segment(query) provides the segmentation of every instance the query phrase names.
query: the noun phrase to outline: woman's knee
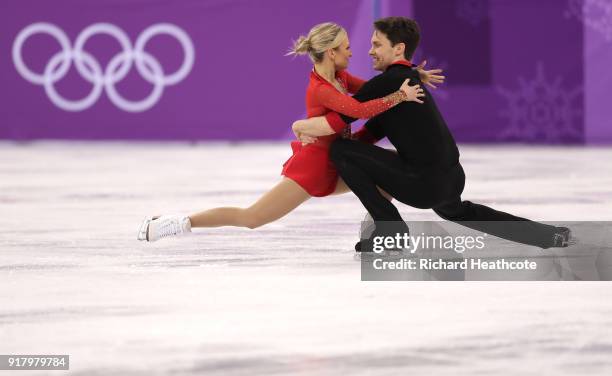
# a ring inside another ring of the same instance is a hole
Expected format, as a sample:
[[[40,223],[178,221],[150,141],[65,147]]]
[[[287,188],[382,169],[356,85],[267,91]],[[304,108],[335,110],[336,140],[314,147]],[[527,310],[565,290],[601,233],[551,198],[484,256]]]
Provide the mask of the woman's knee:
[[[262,226],[266,224],[267,222],[263,216],[256,210],[251,208],[243,209],[242,221],[244,226],[250,229],[255,229]]]

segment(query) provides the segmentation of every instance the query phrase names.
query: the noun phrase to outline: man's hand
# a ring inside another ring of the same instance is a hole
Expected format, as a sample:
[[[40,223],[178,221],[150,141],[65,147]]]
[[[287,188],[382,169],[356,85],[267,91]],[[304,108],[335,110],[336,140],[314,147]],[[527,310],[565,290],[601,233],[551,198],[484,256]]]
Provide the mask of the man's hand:
[[[317,139],[316,137],[309,135],[305,134],[303,131],[304,125],[303,121],[299,120],[295,122],[294,122],[292,126],[292,130],[295,135],[297,140],[298,140],[304,145],[311,143],[314,143]]]
[[[422,82],[427,85],[434,89],[438,88],[433,84],[443,84],[446,77],[442,75],[438,75],[438,73],[442,73],[444,71],[441,69],[424,70],[427,61],[423,60],[416,68],[420,76]]]
[[[318,138],[310,136],[303,134],[300,134],[298,138],[302,143],[302,145],[305,145],[316,142]]]
[[[292,130],[298,139],[298,134],[303,134],[314,138],[327,135],[333,134],[335,133],[328,123],[324,116],[323,116],[306,119],[298,120],[293,123]]]

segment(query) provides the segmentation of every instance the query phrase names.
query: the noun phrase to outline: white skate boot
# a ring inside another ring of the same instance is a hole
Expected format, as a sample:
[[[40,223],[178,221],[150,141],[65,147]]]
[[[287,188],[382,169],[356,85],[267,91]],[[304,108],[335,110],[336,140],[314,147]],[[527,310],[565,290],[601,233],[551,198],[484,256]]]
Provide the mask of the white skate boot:
[[[145,240],[151,242],[167,237],[184,235],[191,232],[191,224],[189,218],[190,217],[178,215],[165,215],[154,219],[151,217],[146,218],[141,225],[138,236],[138,240],[144,241]]]

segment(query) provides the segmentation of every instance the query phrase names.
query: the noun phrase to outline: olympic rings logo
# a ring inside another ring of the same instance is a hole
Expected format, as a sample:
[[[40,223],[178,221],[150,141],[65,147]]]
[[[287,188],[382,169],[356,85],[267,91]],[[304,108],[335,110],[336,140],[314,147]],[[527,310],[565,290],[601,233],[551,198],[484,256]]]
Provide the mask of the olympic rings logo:
[[[188,34],[178,26],[168,23],[153,24],[141,32],[133,46],[127,35],[121,28],[109,23],[96,23],[86,27],[77,37],[73,48],[66,34],[58,27],[51,23],[33,23],[21,30],[15,39],[12,49],[12,56],[16,69],[24,79],[34,84],[43,86],[48,97],[56,106],[66,111],[82,111],[92,106],[105,90],[111,102],[124,111],[133,112],[146,111],[155,105],[161,97],[165,86],[176,84],[184,79],[191,71],[194,61],[194,46]],[[38,33],[49,34],[59,42],[62,50],[51,57],[47,63],[42,74],[32,72],[25,64],[22,57],[22,48],[25,41],[31,36]],[[184,53],[184,61],[176,72],[166,75],[159,61],[144,49],[150,39],[159,34],[167,34],[179,41]],[[72,61],[81,77],[92,84],[93,88],[85,98],[72,101],[61,96],[53,86],[67,74]],[[153,86],[151,93],[141,101],[128,101],[117,92],[115,85],[127,75],[132,67],[134,63],[139,74]],[[115,38],[123,50],[111,58],[104,71],[96,58],[83,49],[87,40],[97,34],[105,34]]]

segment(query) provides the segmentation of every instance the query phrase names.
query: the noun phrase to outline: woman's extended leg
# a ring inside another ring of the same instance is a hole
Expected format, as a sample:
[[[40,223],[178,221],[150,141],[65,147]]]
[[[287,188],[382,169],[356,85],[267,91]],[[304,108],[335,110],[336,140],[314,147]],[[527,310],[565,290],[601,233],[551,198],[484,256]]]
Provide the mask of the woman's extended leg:
[[[294,181],[288,178],[283,178],[280,182],[248,208],[232,207],[219,207],[203,211],[189,216],[191,227],[213,227],[228,226],[247,227],[253,229],[281,218],[293,210],[311,197],[303,188]]]

